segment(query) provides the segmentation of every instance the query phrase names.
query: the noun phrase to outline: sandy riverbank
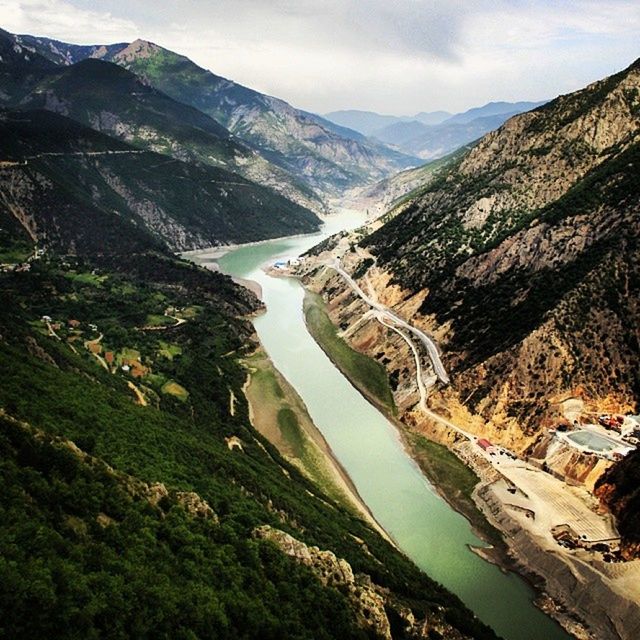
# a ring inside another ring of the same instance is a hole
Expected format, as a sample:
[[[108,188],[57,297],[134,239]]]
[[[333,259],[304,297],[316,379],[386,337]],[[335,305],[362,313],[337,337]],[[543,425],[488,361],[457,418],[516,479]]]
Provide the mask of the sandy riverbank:
[[[312,421],[302,400],[295,390],[275,367],[263,349],[259,349],[244,361],[249,374],[244,392],[249,404],[252,425],[277,448],[281,455],[297,467],[312,480],[329,496],[362,518],[391,543],[395,544],[377,522],[360,496],[350,477],[337,459],[324,437]]]

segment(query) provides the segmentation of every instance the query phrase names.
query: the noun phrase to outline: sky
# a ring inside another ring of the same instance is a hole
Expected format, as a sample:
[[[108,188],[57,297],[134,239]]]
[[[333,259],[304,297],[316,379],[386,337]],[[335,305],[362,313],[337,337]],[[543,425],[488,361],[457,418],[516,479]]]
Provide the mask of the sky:
[[[120,42],[143,38],[183,54],[215,73],[285,100],[297,107],[320,113],[341,109],[359,109],[399,115],[443,109],[454,113],[495,100],[541,100],[572,91],[630,65],[640,54],[640,0],[99,0],[0,0],[0,27],[15,33],[28,33],[81,44]]]

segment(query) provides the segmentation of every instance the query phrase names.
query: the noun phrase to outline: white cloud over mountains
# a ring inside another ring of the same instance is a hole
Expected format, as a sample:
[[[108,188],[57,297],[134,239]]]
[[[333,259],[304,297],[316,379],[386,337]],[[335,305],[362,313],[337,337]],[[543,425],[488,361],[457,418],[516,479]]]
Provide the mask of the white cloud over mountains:
[[[33,33],[84,44],[145,38],[187,55],[212,71],[287,100],[300,107],[320,112],[338,108],[359,108],[399,114],[438,109],[459,110],[493,100],[541,99],[567,92],[629,64],[640,55],[640,3],[635,0],[454,0],[185,0],[168,2],[145,0],[0,0],[0,24],[9,31]]]

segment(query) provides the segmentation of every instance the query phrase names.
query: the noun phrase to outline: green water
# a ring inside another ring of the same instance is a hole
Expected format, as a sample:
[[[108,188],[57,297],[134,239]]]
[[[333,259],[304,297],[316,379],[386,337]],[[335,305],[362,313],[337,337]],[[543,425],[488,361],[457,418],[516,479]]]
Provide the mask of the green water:
[[[570,638],[558,625],[532,604],[534,593],[526,583],[513,573],[504,573],[470,551],[469,545],[483,546],[483,542],[473,534],[467,521],[440,498],[403,448],[396,430],[381,414],[360,395],[334,366],[307,332],[302,313],[303,289],[295,279],[269,278],[260,268],[266,263],[272,263],[276,257],[298,255],[331,233],[361,224],[362,216],[340,215],[325,226],[322,233],[310,236],[279,240],[232,251],[219,260],[221,270],[232,275],[257,281],[262,286],[267,312],[255,321],[257,333],[275,365],[295,388],[303,399],[314,421],[351,477],[362,497],[378,521],[412,560],[427,573],[455,593],[484,621],[509,640],[552,640]]]

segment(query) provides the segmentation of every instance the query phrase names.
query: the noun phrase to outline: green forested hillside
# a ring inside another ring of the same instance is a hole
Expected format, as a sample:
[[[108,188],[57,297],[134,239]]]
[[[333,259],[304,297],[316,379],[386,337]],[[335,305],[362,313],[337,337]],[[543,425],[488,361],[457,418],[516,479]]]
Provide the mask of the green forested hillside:
[[[347,638],[368,636],[358,625],[344,592],[322,585],[310,569],[295,563],[270,543],[253,537],[255,527],[268,524],[337,554],[388,591],[387,606],[395,637],[405,637],[399,611],[405,606],[440,629],[455,627],[475,638],[494,637],[456,599],[434,583],[352,513],[323,494],[280,457],[275,449],[250,427],[242,386],[246,375],[237,361],[250,345],[249,325],[233,316],[256,309],[257,302],[248,292],[241,295],[228,278],[155,254],[135,254],[125,258],[38,260],[27,273],[0,273],[4,303],[0,309],[0,445],[2,449],[0,505],[3,521],[0,535],[2,632],[9,637]],[[216,514],[198,518],[179,492],[195,492]],[[73,441],[88,457],[53,436]]]

